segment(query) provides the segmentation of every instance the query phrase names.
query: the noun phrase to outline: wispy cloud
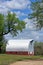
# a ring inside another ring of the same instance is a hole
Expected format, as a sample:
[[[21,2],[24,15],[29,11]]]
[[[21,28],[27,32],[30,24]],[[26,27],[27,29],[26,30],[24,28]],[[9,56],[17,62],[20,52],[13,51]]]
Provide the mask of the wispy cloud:
[[[20,16],[29,16],[23,12],[18,11],[13,13],[17,14],[16,15],[18,19]]]
[[[12,9],[26,9],[26,8],[30,6],[27,6],[31,3],[30,2],[29,0],[0,0],[0,12],[3,11],[4,12],[5,10],[5,12]]]
[[[35,28],[33,22],[31,21],[34,21],[27,18],[24,19],[24,20],[26,23],[26,28],[28,28],[32,30],[36,29]]]
[[[0,0],[0,13],[2,13],[2,14],[7,14],[8,11],[10,11],[16,13],[17,16],[15,17],[22,18],[23,19],[23,17],[27,17],[27,14],[23,12],[22,12],[20,10],[24,10],[29,8],[30,9],[30,1],[29,0]],[[15,11],[15,10],[18,10],[18,11]],[[19,10],[18,9],[19,9]],[[12,11],[13,10],[13,11]]]
[[[28,0],[10,0],[12,1],[7,1],[3,3],[5,5],[9,8],[18,9],[23,9],[27,8],[28,4],[30,4],[30,1]]]
[[[26,29],[23,31],[18,35],[16,35],[18,36],[14,38],[20,38],[18,39],[23,38],[27,38],[25,39],[30,38],[34,38],[32,39],[43,41],[43,29],[39,31],[35,31],[35,27],[32,22],[34,21],[27,18],[27,16],[28,12],[29,13],[33,11],[29,10],[30,8],[30,2],[31,4],[30,0],[0,0],[0,13],[5,14],[7,14],[8,11],[14,12],[15,12],[18,18],[22,17],[21,18],[27,23],[26,25]],[[10,39],[12,39],[12,37],[8,36],[11,34],[8,34],[7,38]],[[25,19],[23,17],[24,15]],[[12,11],[12,10],[13,10],[14,11]]]
[[[33,26],[32,25],[31,20],[28,20],[26,17],[25,21],[27,24],[26,23],[26,28],[20,33],[15,37],[14,38],[9,35],[11,34],[7,35],[7,37],[5,38],[10,39],[34,39],[36,41],[43,41],[43,29],[39,31],[34,30]]]

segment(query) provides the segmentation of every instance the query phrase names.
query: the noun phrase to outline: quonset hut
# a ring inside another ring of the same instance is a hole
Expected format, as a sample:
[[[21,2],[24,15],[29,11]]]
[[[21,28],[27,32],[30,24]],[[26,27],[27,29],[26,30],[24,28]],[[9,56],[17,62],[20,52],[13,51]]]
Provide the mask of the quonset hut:
[[[7,54],[11,54],[24,55],[34,55],[34,40],[30,39],[26,40],[9,40],[6,46],[6,52]]]

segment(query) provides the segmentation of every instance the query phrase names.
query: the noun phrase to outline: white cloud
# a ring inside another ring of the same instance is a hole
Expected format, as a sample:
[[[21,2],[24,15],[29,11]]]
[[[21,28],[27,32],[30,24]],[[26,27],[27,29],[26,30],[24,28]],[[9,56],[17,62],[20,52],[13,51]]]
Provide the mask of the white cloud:
[[[26,8],[30,8],[30,5],[29,4],[30,4],[30,1],[29,0],[11,0],[11,1],[9,1],[7,0],[6,2],[5,0],[0,0],[0,13],[3,13],[6,14],[8,12],[9,9],[11,11],[11,9],[26,9]],[[33,30],[36,28],[34,27],[32,22],[33,20],[28,19],[28,18],[24,19],[25,22],[28,23],[26,24],[26,29],[22,33],[20,33],[20,35],[18,35],[18,38],[23,37],[23,38],[32,38],[36,40],[43,40],[43,31],[42,31],[42,33],[41,32],[39,33],[39,32]],[[17,17],[20,17],[20,16],[27,16],[27,14],[24,13],[19,11],[18,12],[15,12],[17,16]],[[6,39],[12,39],[12,36],[9,33],[8,36],[6,36],[7,38]],[[31,11],[32,12],[32,11]],[[11,12],[12,13],[12,12]],[[43,30],[43,29],[42,29]],[[10,35],[10,36],[9,35]]]
[[[30,5],[29,4],[28,9],[30,9]]]
[[[8,10],[9,9],[4,6],[2,7],[1,5],[0,7],[0,13],[5,14],[7,14]]]
[[[42,39],[43,33],[41,35],[41,31],[36,31],[36,29],[33,23],[33,20],[27,19],[27,17],[24,21],[28,24],[26,24],[26,29],[28,29],[28,31],[25,31],[27,32],[26,35],[27,38],[31,38],[30,37],[37,41],[40,41]],[[30,34],[29,32],[30,30]],[[25,32],[23,33],[25,34]],[[28,36],[27,37],[27,35],[28,35]]]
[[[31,3],[30,2],[29,0],[10,0],[12,1],[6,0],[8,1],[4,0],[0,0],[0,13],[3,12],[1,13],[6,13],[8,11],[12,9],[25,9],[30,6],[27,5]],[[20,14],[20,12],[17,13]],[[24,13],[21,14],[24,15]]]
[[[11,10],[8,8],[4,5],[3,6],[3,2],[0,2],[0,13],[5,14],[9,11],[7,10]]]
[[[29,21],[31,21],[27,18],[23,20],[26,22],[26,28],[29,28],[29,23],[30,25]]]
[[[29,28],[28,25],[27,28],[20,33],[18,33],[20,34],[13,38],[9,35],[5,37],[7,38],[5,39],[9,39],[7,40],[12,39],[22,39],[20,38],[25,39],[34,39],[36,41],[43,41],[43,29],[40,31],[34,31],[34,29],[33,28]],[[27,22],[29,22],[28,19],[25,19],[25,20],[27,23],[28,24],[29,24],[30,27],[31,25],[32,24]],[[32,31],[32,29],[33,29],[33,30]]]
[[[32,30],[34,29],[34,26],[32,20],[31,20],[27,18],[23,20],[28,24],[26,24],[26,28],[28,28]]]
[[[33,34],[34,39],[38,40],[39,38],[39,34],[40,36],[39,32],[35,31],[31,31],[32,36]]]
[[[39,40],[39,36],[36,36],[36,40]]]
[[[22,12],[18,11],[16,12],[15,12],[18,18],[21,16],[26,16],[28,15]]]
[[[2,5],[9,7],[7,8],[19,9],[25,9],[28,5],[29,3],[30,5],[30,1],[28,0],[10,0],[12,1],[8,1],[2,2]]]
[[[5,35],[4,36],[5,40],[8,40],[13,39],[13,36],[9,33]]]

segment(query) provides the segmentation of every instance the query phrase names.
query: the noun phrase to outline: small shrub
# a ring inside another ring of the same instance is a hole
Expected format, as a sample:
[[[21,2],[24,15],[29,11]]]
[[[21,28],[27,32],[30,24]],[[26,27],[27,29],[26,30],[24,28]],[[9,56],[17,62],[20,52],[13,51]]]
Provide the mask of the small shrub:
[[[6,49],[6,44],[4,42],[1,48],[1,52],[4,53],[5,53]]]
[[[34,49],[34,51],[35,55],[43,55],[43,43],[41,42],[35,42]]]

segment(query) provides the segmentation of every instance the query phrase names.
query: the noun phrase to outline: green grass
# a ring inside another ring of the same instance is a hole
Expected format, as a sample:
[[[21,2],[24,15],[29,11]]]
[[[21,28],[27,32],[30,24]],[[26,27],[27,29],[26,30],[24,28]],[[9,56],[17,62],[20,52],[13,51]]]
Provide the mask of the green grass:
[[[12,55],[4,54],[0,54],[0,65],[9,65],[9,64],[17,61],[28,60],[32,60],[43,59],[43,56],[31,56],[21,55],[23,56],[19,55]]]

